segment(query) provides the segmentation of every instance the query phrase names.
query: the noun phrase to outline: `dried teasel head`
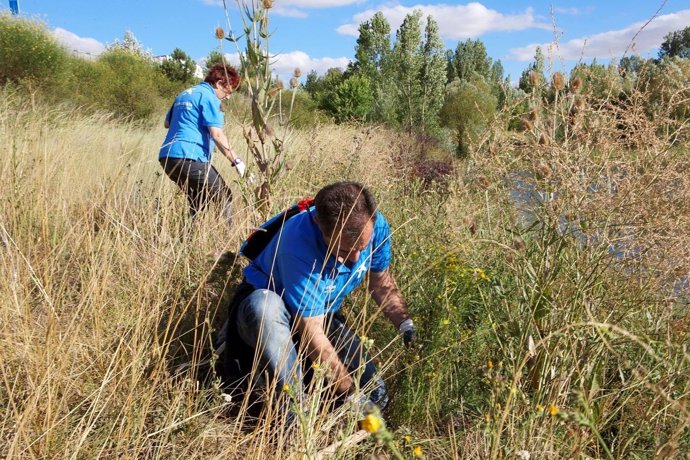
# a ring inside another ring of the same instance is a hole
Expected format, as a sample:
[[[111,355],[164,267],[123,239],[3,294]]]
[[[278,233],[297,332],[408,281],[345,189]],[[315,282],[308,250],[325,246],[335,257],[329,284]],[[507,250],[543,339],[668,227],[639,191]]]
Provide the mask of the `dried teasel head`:
[[[530,131],[533,129],[533,125],[529,119],[525,118],[521,119],[521,125],[523,130],[526,131]]]
[[[562,73],[560,72],[555,72],[552,77],[552,85],[554,89],[554,90],[559,91],[563,90],[565,86],[565,79]]]
[[[539,138],[538,143],[541,145],[549,145],[549,140],[545,133],[542,133]]]
[[[477,224],[472,218],[468,217],[464,217],[463,220],[465,226],[470,233],[471,235],[475,235],[477,232],[478,228]]]
[[[217,27],[215,30],[215,37],[220,40],[224,38],[225,37],[225,33],[222,27]]]
[[[272,0],[263,0],[262,4],[265,9],[271,9],[273,4]]]
[[[524,250],[526,246],[525,241],[519,236],[515,236],[512,241],[512,246],[515,250],[520,251]]]
[[[528,113],[528,119],[531,121],[537,121],[539,118],[539,111],[536,107],[532,107]]]
[[[532,70],[529,74],[529,78],[530,86],[534,88],[538,86],[539,82],[539,76],[537,72]]]
[[[300,68],[299,67],[294,69],[293,76],[296,78],[300,78],[302,74],[302,72]]]
[[[477,178],[477,180],[478,184],[484,189],[488,189],[490,185],[490,181],[489,180],[486,176],[482,175]]]
[[[494,143],[493,143],[489,145],[488,151],[491,156],[496,155],[498,148],[496,144]]]
[[[536,165],[535,169],[536,173],[542,178],[547,178],[551,176],[552,174],[552,170],[545,162],[541,161]]]
[[[580,77],[576,77],[571,80],[570,85],[571,90],[576,93],[580,91],[582,89],[583,83],[582,79]]]
[[[297,78],[296,77],[292,77],[289,82],[291,88],[295,88],[298,86],[299,82]]]

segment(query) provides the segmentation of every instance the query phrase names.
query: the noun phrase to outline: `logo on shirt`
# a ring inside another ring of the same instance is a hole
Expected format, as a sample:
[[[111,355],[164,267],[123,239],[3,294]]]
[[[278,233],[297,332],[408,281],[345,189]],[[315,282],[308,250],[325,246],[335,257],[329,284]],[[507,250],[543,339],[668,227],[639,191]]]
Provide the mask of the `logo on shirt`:
[[[363,264],[359,265],[354,274],[355,277],[359,279],[360,278],[362,278],[367,271],[367,268],[365,263],[361,263]]]
[[[335,283],[331,281],[324,286],[324,293],[329,296],[335,292],[336,288],[336,287]]]

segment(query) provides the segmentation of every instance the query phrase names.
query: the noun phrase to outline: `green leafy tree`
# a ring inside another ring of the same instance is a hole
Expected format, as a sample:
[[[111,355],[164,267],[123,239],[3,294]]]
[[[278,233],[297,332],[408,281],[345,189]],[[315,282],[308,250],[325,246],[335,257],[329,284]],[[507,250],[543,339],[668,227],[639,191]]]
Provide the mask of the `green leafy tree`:
[[[340,83],[325,97],[324,104],[325,108],[335,117],[336,122],[357,121],[364,121],[370,110],[373,103],[373,98],[370,81],[366,75],[360,74],[353,74],[346,78]]]
[[[390,36],[391,30],[390,25],[382,13],[378,11],[370,20],[363,23],[359,26],[359,35],[355,51],[355,58],[351,67],[352,71],[367,76],[371,84],[371,88],[374,101],[369,119],[379,121],[392,121],[395,117],[395,105],[391,82],[390,67],[391,51]]]
[[[479,40],[468,39],[464,42],[458,43],[453,58],[453,64],[456,78],[463,80],[469,80],[473,78],[475,73],[480,75],[488,81],[491,76],[491,70],[492,60],[488,55],[485,45]]]
[[[194,75],[196,68],[196,63],[189,55],[179,48],[175,48],[167,60],[161,63],[161,70],[170,81],[186,84],[192,83],[195,79]]]
[[[438,25],[432,16],[428,16],[423,47],[421,78],[421,127],[423,132],[435,131],[439,124],[438,115],[443,104],[446,79],[446,62],[445,47],[439,33]]]
[[[419,125],[421,117],[421,102],[422,90],[420,80],[423,62],[420,21],[422,14],[418,9],[407,15],[397,32],[391,64],[393,83],[396,89],[397,118],[402,127],[410,133]]]
[[[470,150],[470,146],[474,144],[486,129],[487,124],[495,114],[497,103],[497,99],[491,88],[482,75],[475,73],[471,80],[456,80],[447,85],[445,101],[441,111],[441,121],[444,126],[450,128],[454,134],[458,157],[466,157]]]
[[[206,73],[215,64],[224,62],[223,54],[219,50],[214,49],[209,53],[204,62],[204,72]]]
[[[690,58],[690,25],[681,30],[672,32],[666,35],[660,47],[659,54],[659,58],[662,59],[666,57],[671,57]]]
[[[107,50],[112,51],[119,51],[135,55],[147,60],[152,60],[153,57],[151,52],[145,49],[141,43],[131,31],[126,31],[122,40],[117,39],[107,47]]]

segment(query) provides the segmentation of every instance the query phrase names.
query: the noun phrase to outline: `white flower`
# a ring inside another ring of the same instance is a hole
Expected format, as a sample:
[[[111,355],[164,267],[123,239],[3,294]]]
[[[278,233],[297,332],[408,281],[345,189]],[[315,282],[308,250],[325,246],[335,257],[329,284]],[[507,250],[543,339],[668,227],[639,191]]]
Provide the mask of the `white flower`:
[[[530,460],[531,456],[529,452],[526,450],[521,450],[517,452],[517,456],[522,460]]]

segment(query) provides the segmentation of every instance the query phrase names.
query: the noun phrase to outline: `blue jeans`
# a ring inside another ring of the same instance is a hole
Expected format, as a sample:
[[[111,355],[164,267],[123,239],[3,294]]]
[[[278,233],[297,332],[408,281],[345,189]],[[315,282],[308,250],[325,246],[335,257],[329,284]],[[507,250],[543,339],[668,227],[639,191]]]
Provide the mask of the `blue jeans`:
[[[301,395],[304,382],[304,376],[293,333],[293,321],[281,297],[273,291],[265,289],[256,289],[237,306],[235,323],[238,335],[244,343],[253,348],[261,371],[267,371],[270,377],[276,379],[278,391],[286,384],[296,389]],[[359,337],[347,327],[337,315],[329,315],[326,326],[326,333],[341,360],[353,377],[359,376],[359,387],[369,390],[369,400],[382,409],[386,406],[388,401],[387,390],[374,365],[367,357]]]

